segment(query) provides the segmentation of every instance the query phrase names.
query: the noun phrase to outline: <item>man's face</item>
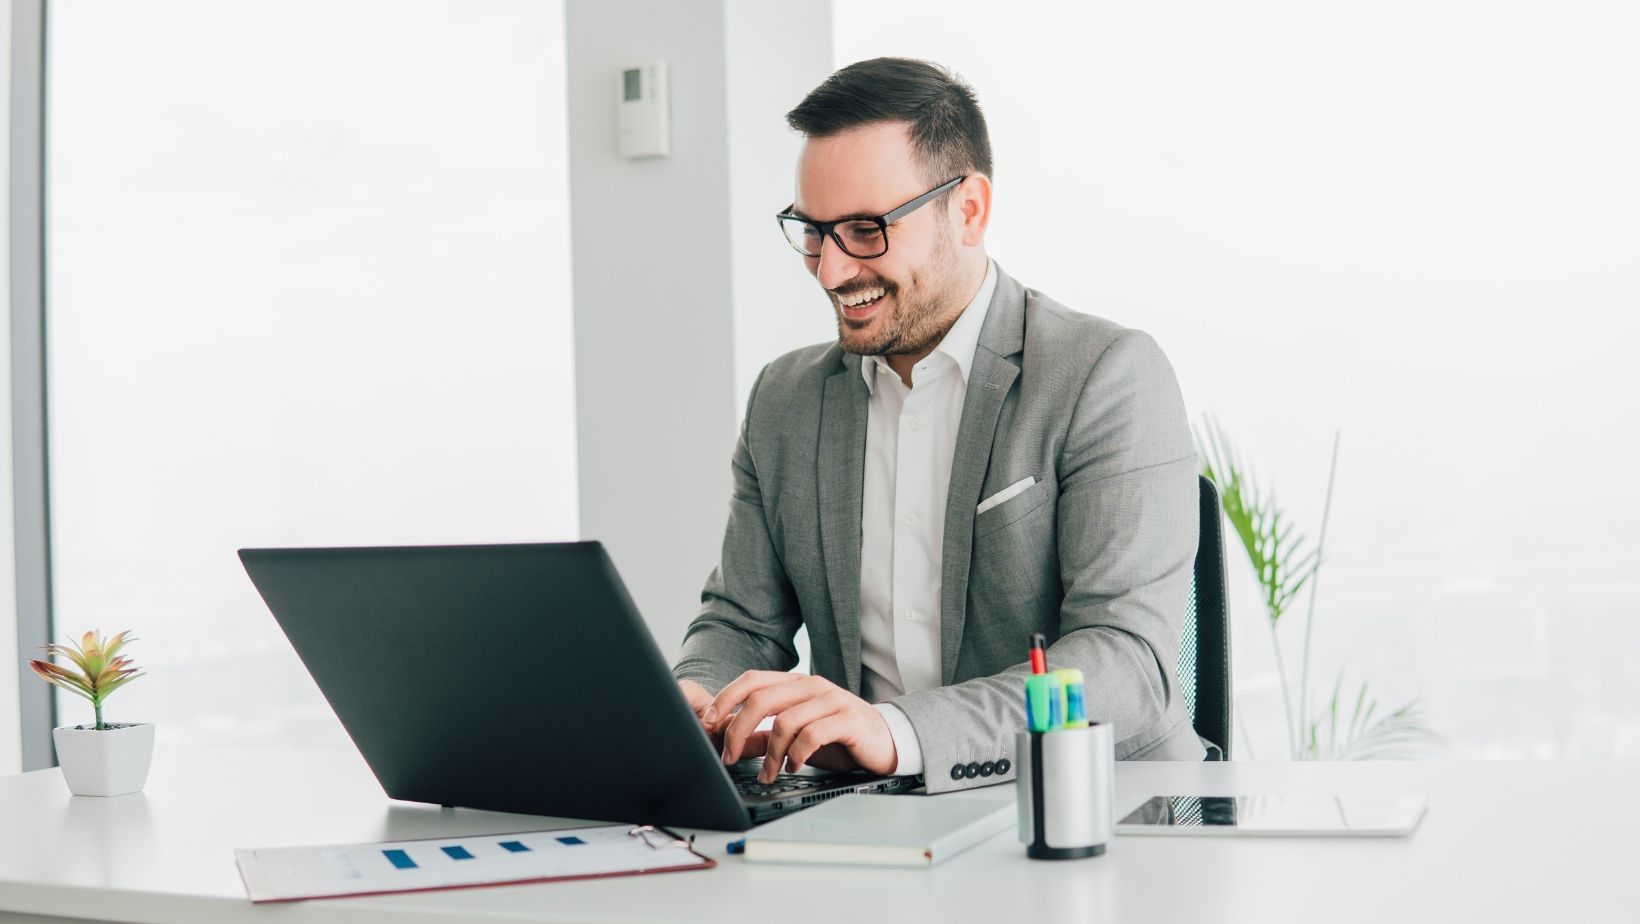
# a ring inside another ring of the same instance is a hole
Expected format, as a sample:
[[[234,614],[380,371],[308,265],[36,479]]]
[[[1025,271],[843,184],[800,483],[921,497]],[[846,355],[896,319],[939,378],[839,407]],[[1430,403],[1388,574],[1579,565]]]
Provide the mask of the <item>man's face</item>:
[[[808,268],[829,295],[838,320],[839,342],[847,352],[865,355],[923,354],[941,340],[962,306],[952,303],[958,296],[957,245],[961,223],[946,196],[915,211],[889,227],[887,253],[865,261],[846,254],[831,237],[824,238],[820,257],[804,258]],[[917,168],[905,123],[882,123],[858,128],[831,137],[806,139],[799,161],[794,211],[816,221],[831,221],[845,216],[882,215],[950,177],[930,180]]]

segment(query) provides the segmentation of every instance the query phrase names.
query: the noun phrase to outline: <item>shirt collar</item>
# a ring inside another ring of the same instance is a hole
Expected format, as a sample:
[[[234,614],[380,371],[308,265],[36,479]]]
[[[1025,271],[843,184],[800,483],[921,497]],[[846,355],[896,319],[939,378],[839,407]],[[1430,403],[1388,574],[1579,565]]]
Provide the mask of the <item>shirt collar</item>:
[[[955,363],[964,383],[966,384],[976,351],[980,334],[998,283],[998,272],[994,261],[988,260],[987,271],[979,290],[935,349],[936,353],[943,353]],[[878,368],[887,368],[886,360],[880,356],[867,356],[861,364],[861,372],[869,392],[873,391]]]

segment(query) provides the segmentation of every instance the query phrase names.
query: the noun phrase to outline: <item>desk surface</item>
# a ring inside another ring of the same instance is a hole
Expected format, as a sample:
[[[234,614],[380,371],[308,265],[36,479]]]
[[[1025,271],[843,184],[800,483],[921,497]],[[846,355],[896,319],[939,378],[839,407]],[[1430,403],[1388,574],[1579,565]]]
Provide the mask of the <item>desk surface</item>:
[[[1120,764],[1117,809],[1124,812],[1153,794],[1245,794],[1285,792],[1428,793],[1431,810],[1411,839],[1358,840],[1119,838],[1103,858],[1055,863],[1027,860],[1010,830],[930,871],[748,864],[724,854],[728,834],[702,833],[699,848],[721,864],[713,871],[253,907],[245,898],[232,848],[352,842],[522,830],[553,826],[539,817],[444,809],[388,800],[356,754],[284,752],[168,752],[161,746],[145,793],[112,799],[70,798],[56,769],[0,778],[0,911],[106,920],[169,922],[432,922],[461,920],[797,922],[808,921],[1160,921],[1597,920],[1632,914],[1633,833],[1640,818],[1640,802],[1628,789],[1640,776],[1636,762],[1514,762],[1319,764]],[[938,798],[1007,798],[1006,786]]]

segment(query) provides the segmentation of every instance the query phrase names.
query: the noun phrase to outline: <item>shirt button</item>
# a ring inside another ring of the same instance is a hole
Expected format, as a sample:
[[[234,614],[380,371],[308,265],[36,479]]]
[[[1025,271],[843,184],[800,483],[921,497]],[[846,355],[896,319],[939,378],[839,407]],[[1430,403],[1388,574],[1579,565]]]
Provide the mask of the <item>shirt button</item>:
[[[979,772],[981,777],[988,777],[992,776],[996,769],[996,763],[988,761],[981,764]]]
[[[908,515],[906,520],[907,526],[916,526],[918,521],[916,515]]]
[[[964,778],[971,779],[977,778],[980,774],[980,765],[976,762],[970,762],[964,768]]]
[[[915,432],[919,430],[919,419],[916,415],[910,416],[909,425],[911,430]]]
[[[961,763],[953,765],[953,766],[950,772],[951,779],[956,780],[962,780],[964,773],[964,767]]]
[[[995,773],[998,775],[1006,775],[1011,769],[1011,762],[1007,759],[1001,759],[995,763]]]
[[[905,613],[905,619],[914,622],[917,620],[917,612],[913,609],[908,609]]]

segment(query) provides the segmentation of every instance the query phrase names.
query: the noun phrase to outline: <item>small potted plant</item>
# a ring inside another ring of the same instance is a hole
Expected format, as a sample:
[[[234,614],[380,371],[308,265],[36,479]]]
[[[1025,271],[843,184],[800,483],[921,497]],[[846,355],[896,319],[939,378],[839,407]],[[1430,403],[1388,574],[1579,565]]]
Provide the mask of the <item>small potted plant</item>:
[[[86,632],[77,645],[45,645],[46,656],[64,658],[72,667],[44,660],[30,660],[30,667],[47,682],[90,700],[94,709],[95,726],[58,727],[52,732],[58,759],[70,791],[76,795],[115,796],[141,791],[147,778],[153,750],[154,728],[152,724],[110,724],[103,721],[103,701],[114,691],[144,674],[119,652],[132,640],[127,630],[107,639],[94,632]]]

